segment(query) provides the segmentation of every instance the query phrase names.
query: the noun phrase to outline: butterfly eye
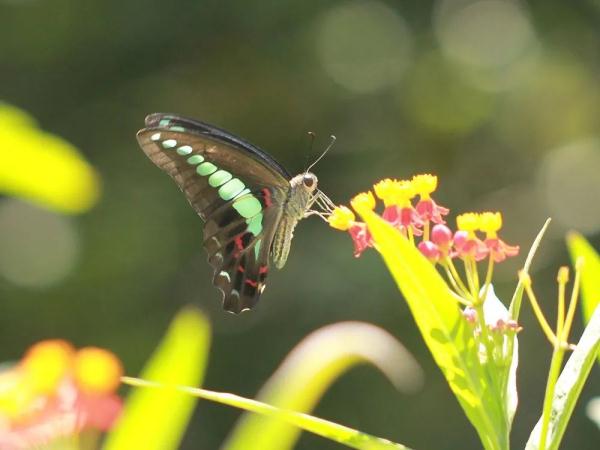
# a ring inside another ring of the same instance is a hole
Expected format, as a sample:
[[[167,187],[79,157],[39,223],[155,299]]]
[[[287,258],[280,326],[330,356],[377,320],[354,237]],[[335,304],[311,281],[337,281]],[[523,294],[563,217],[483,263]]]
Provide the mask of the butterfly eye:
[[[303,176],[303,184],[308,188],[312,188],[316,183],[316,177],[312,174],[308,173]]]

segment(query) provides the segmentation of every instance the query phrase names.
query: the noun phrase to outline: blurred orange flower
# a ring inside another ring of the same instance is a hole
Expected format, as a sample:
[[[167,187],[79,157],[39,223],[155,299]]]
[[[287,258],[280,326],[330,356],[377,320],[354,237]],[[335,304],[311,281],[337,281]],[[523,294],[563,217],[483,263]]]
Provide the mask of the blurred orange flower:
[[[119,359],[109,351],[91,347],[76,351],[70,343],[62,340],[46,340],[32,346],[19,363],[0,373],[0,449],[32,449],[51,443],[56,439],[74,436],[85,430],[106,431],[113,425],[122,408],[122,401],[115,391],[119,384],[123,370]]]

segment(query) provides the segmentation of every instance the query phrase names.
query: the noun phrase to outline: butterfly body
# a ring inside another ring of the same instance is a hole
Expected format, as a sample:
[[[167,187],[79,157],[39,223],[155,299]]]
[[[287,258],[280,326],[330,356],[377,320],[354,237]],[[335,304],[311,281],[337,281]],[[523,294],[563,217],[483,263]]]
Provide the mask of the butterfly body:
[[[278,268],[282,268],[287,260],[295,227],[300,220],[313,212],[310,208],[322,194],[317,190],[317,176],[308,172],[293,177],[265,152],[225,131],[204,123],[170,114],[152,114],[146,118],[146,127],[138,132],[137,138],[142,149],[151,160],[174,179],[204,223],[204,244],[210,265],[214,268],[213,284],[222,291],[224,309],[238,313],[255,305],[264,289],[271,262]]]
[[[271,255],[275,267],[279,269],[283,268],[286,262],[288,257],[295,228],[300,220],[304,218],[310,208],[314,190],[317,188],[317,180],[315,175],[311,173],[296,175],[290,182],[290,186],[289,197],[284,206],[284,211],[275,233],[273,242]],[[307,180],[314,179],[314,184]],[[307,186],[307,181],[311,185]]]

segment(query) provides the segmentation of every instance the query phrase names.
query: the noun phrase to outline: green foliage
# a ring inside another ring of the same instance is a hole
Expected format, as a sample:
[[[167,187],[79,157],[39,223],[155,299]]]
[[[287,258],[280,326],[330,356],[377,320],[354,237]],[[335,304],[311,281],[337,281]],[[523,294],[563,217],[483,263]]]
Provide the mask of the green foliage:
[[[0,193],[16,196],[64,213],[78,213],[86,211],[96,203],[100,189],[99,179],[95,171],[82,157],[77,149],[62,138],[40,130],[32,117],[22,110],[4,103],[0,102]]]
[[[582,308],[584,320],[586,323],[590,320],[595,309],[600,303],[600,256],[583,236],[575,232],[570,232],[567,237],[567,244],[573,265],[576,265],[578,258],[583,258],[583,264],[581,270],[581,278]]]
[[[378,327],[364,323],[352,322],[331,325],[315,332],[299,345],[265,387],[264,397],[284,407],[280,407],[230,394],[189,387],[201,380],[208,351],[209,327],[203,316],[194,310],[187,310],[178,316],[149,366],[142,374],[142,379],[123,377],[124,384],[150,389],[138,389],[132,394],[118,428],[110,436],[105,450],[133,448],[143,443],[143,448],[164,450],[177,447],[196,397],[240,408],[267,417],[268,421],[248,419],[239,427],[225,447],[229,449],[238,448],[245,450],[271,448],[285,449],[292,447],[298,436],[298,430],[302,429],[360,450],[408,449],[407,447],[328,421],[301,413],[312,408],[333,381],[354,365],[367,362],[376,366],[400,389],[414,389],[420,383],[420,371],[410,354],[390,335]]]
[[[114,431],[109,434],[104,450],[128,450],[138,448],[148,450],[162,450],[177,449],[190,418],[196,402],[194,397],[171,390],[146,390],[139,389],[132,392],[127,401],[122,417]],[[200,385],[203,379],[209,350],[210,338],[210,326],[205,317],[196,309],[188,308],[181,311],[174,319],[162,341],[142,372],[140,377],[167,385],[178,384],[192,386]]]
[[[401,390],[413,390],[420,383],[421,377],[420,370],[413,358],[396,339],[382,329],[365,323],[353,322],[345,322],[324,327],[305,338],[289,355],[281,366],[261,390],[258,399],[279,408],[301,412],[310,412],[331,384],[346,371],[358,364],[369,363],[378,368]],[[237,426],[223,448],[227,450],[259,450],[270,448],[281,450],[291,449],[298,438],[300,430],[277,418],[271,419],[256,415],[246,415]]]
[[[293,411],[277,408],[261,402],[241,397],[234,394],[217,392],[201,389],[182,386],[166,385],[162,383],[150,382],[142,379],[126,378],[125,382],[131,385],[141,387],[154,388],[160,392],[177,391],[192,396],[235,407],[276,419],[355,449],[362,450],[409,450],[408,447],[355,430],[329,421]],[[255,436],[248,436],[249,440]],[[260,434],[260,429],[255,431]]]
[[[590,320],[576,347],[562,371],[554,389],[554,394],[551,405],[551,411],[548,412],[549,420],[547,443],[544,450],[557,450],[560,444],[578,399],[600,349],[600,308],[597,308]],[[529,438],[525,450],[538,450],[542,425],[542,418],[540,418]]]
[[[467,416],[477,431],[484,447],[488,449],[507,449],[510,426],[509,409],[507,403],[510,397],[502,392],[497,377],[493,372],[495,367],[479,363],[478,349],[473,338],[473,331],[463,317],[457,302],[444,281],[430,262],[396,229],[371,211],[358,211],[367,224],[379,251],[407,302],[415,320],[428,347]]]

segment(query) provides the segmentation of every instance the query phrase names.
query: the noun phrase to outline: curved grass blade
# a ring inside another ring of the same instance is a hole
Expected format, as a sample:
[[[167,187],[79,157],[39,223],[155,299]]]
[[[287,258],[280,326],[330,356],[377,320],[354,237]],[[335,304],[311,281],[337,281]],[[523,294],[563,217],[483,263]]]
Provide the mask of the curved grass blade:
[[[156,450],[164,450],[177,449],[194,408],[196,401],[194,397],[171,390],[134,390],[127,400],[122,416],[114,430],[109,434],[104,450],[129,450],[133,449]],[[210,327],[205,317],[196,308],[186,308],[176,315],[163,339],[142,372],[142,378],[168,384],[200,385],[204,376],[210,340]]]
[[[575,349],[563,369],[555,387],[548,431],[546,450],[557,450],[560,444],[572,413],[596,358],[600,351],[600,307],[597,307],[582,335]],[[538,450],[539,448],[542,418],[540,418],[530,436],[526,446],[526,450]]]
[[[358,212],[367,224],[377,248],[405,298],[420,331],[429,349],[468,418],[477,431],[484,449],[508,449],[509,421],[502,407],[503,402],[500,387],[492,385],[489,374],[479,362],[477,349],[470,329],[463,317],[457,302],[444,281],[430,262],[397,230],[372,211],[358,207]]]
[[[421,370],[412,356],[395,338],[382,329],[371,324],[356,322],[343,322],[321,328],[305,338],[290,354],[259,393],[258,400],[283,409],[301,412],[310,412],[331,384],[346,371],[357,364],[369,363],[380,369],[400,391],[413,391],[421,386],[422,380]],[[246,414],[240,421],[222,448],[228,450],[260,450],[271,448],[282,450],[291,449],[299,436],[301,430],[280,420],[276,420],[253,414]]]
[[[127,384],[140,387],[152,388],[162,391],[176,391],[188,395],[235,407],[281,420],[310,432],[358,450],[411,450],[404,446],[322,419],[305,414],[278,408],[264,403],[227,393],[216,392],[203,389],[163,384],[130,377],[123,377],[122,381]]]

